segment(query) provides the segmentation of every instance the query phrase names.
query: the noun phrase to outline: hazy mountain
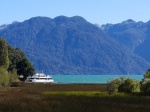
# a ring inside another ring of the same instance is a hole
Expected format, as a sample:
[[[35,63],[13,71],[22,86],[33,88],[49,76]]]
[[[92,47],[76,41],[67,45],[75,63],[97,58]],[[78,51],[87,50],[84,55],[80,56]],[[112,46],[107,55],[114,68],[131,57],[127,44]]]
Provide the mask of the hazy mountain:
[[[37,70],[38,71],[43,71],[47,73],[54,74],[140,74],[144,72],[148,69],[149,65],[144,59],[139,56],[135,55],[129,48],[119,43],[113,38],[107,34],[99,28],[92,24],[88,22],[83,18],[78,16],[72,17],[59,16],[53,19],[45,17],[35,17],[20,23],[18,22],[11,25],[5,29],[0,32],[0,36],[5,37],[9,44],[13,45],[12,46],[21,48],[26,54],[29,58]],[[113,31],[110,26],[107,32],[111,32]],[[120,27],[117,30],[121,33]],[[140,28],[138,31],[134,30],[139,33]],[[140,36],[142,42],[142,35],[141,37]],[[126,22],[122,24],[127,24]],[[132,26],[127,27],[133,27]],[[124,31],[122,27],[123,32]]]
[[[145,38],[143,43],[142,43],[136,48],[135,53],[139,55],[140,56],[141,56],[145,59],[150,63],[150,50],[149,52],[150,44],[150,21],[146,23],[147,26],[146,27]]]
[[[130,49],[134,51],[138,45],[139,46],[142,43],[144,42],[146,34],[145,31],[146,33],[146,24],[142,22],[136,22],[130,19],[126,21],[121,22],[123,23],[114,24],[110,24],[102,25],[102,30],[104,31],[111,36],[117,41],[120,43],[124,44],[125,45],[130,48]]]
[[[124,44],[126,46],[130,48],[133,52],[142,57],[150,63],[150,55],[149,50],[150,46],[149,42],[150,44],[150,21],[148,22],[144,22],[146,23],[139,21],[141,22],[136,22],[130,19],[121,23],[115,24],[109,24],[103,25],[101,26],[103,31],[104,31],[109,35],[113,37],[114,39],[120,43]]]
[[[0,31],[6,28],[7,28],[8,24],[2,24],[4,25],[0,25]]]

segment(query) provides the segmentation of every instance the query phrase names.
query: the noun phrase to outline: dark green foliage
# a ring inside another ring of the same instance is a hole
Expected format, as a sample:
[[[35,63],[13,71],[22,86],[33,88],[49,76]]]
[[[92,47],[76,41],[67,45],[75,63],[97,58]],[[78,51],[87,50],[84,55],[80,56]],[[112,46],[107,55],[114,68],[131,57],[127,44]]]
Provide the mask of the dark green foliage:
[[[4,38],[0,38],[0,67],[5,67],[3,68],[7,70],[9,66],[9,62],[8,53],[8,49],[6,41]]]
[[[13,69],[13,71],[9,72],[10,78],[10,83],[16,82],[20,82],[19,81],[18,75],[19,76],[17,73],[17,69],[15,69],[17,68]]]
[[[21,23],[17,23],[10,26],[0,31],[0,35],[5,37],[9,44],[13,45],[14,47],[18,47],[22,49],[26,54],[33,64],[37,71],[43,71],[48,74],[107,74],[142,74],[146,70],[149,65],[144,59],[136,55],[130,50],[126,47],[121,44],[116,42],[113,38],[110,37],[101,30],[81,17],[77,16],[73,17],[60,16],[53,19],[45,17],[38,17],[32,18]]]
[[[16,82],[17,74],[19,75],[23,75],[24,77],[25,80],[28,75],[33,75],[34,71],[34,69],[30,62],[29,61],[26,56],[21,50],[22,49],[17,48],[15,49],[12,47],[8,45],[8,49],[9,57],[10,64],[8,70],[10,72],[11,76],[10,78],[12,82]]]
[[[144,77],[140,83],[141,84],[141,88],[140,89],[142,90],[140,91],[147,95],[150,95],[150,69],[148,69],[146,73],[145,72]]]
[[[32,76],[34,72],[34,69],[32,65],[29,61],[30,60],[27,60],[26,58],[21,60],[17,63],[16,69],[17,67],[17,74],[25,76],[23,77],[24,81],[28,76]]]
[[[128,78],[129,79],[126,79],[123,83],[119,85],[118,89],[118,93],[119,92],[131,93],[134,92],[134,81],[133,80]]]
[[[133,79],[122,77],[120,78],[118,78],[108,82],[107,85],[107,90],[109,94],[112,94],[116,92],[121,92],[128,93],[139,92],[140,86],[140,82]]]
[[[148,95],[150,95],[150,81],[146,82],[141,84],[141,88],[140,88],[142,93]]]
[[[9,45],[8,46],[9,61],[10,64],[9,65],[8,71],[11,72],[15,69],[16,69],[16,64],[22,59],[26,58],[25,54],[18,48],[15,49]]]
[[[150,80],[150,70],[149,68],[145,74],[144,73],[144,78],[149,78]]]
[[[7,70],[2,67],[1,69],[0,67],[0,86],[7,86],[9,84],[10,78],[9,74],[8,74]]]
[[[118,92],[118,88],[121,82],[119,79],[114,79],[116,80],[112,80],[107,83],[107,88],[108,94],[112,94],[116,92]]]
[[[0,39],[0,84],[1,86],[5,86],[12,82],[17,82],[19,81],[18,78],[17,70],[20,70],[19,67],[26,67],[25,69],[27,69],[26,71],[22,71],[25,72],[22,74],[28,74],[30,73],[32,75],[34,71],[34,69],[30,62],[29,61],[26,57],[24,53],[19,49],[15,49],[6,43],[5,39],[1,38]],[[27,63],[28,69],[25,65],[26,65]],[[21,71],[18,72],[21,73]],[[22,60],[27,60],[25,61]],[[19,63],[22,62],[21,64]]]

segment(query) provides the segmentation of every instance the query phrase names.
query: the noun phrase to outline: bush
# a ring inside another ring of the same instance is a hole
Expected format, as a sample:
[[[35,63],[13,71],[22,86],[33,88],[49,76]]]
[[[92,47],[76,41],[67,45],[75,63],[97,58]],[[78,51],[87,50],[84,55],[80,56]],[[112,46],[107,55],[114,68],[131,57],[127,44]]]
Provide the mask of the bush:
[[[145,74],[144,73],[144,78],[150,78],[150,70],[149,68]]]
[[[8,53],[8,49],[6,40],[4,38],[0,38],[0,65],[1,69],[2,67],[7,70],[9,66],[9,62]]]
[[[149,81],[145,83],[143,83],[141,84],[141,88],[140,88],[142,93],[147,94],[145,95],[150,95],[150,81]]]
[[[134,81],[130,79],[126,79],[123,83],[119,85],[118,89],[118,93],[119,92],[132,93],[134,88],[133,82]]]
[[[140,90],[141,88],[141,92],[147,95],[150,95],[150,69],[148,70],[147,71],[144,75],[144,77],[140,83],[141,85]]]
[[[1,68],[0,69],[0,86],[7,86],[9,84],[10,78],[9,74],[8,73],[5,69]]]
[[[18,73],[17,75],[17,70],[15,69],[11,72],[10,73],[10,83],[15,82],[19,82]]]
[[[116,79],[109,82],[108,81],[107,90],[109,94],[111,94],[115,92],[122,92],[129,93],[136,92],[140,90],[140,85],[139,81],[137,81],[133,79],[122,77],[117,79]]]
[[[119,79],[114,79],[116,80],[112,80],[108,81],[107,88],[108,94],[112,94],[116,92],[118,92],[118,88],[121,82]]]

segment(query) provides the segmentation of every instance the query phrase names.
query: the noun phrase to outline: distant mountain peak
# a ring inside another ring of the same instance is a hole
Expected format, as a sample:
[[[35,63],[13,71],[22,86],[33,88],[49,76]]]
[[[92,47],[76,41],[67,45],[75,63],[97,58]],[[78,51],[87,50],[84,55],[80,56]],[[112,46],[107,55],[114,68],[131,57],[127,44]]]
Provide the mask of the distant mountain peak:
[[[2,24],[4,25],[0,25],[0,30],[2,30],[8,27],[10,25],[8,24]]]
[[[69,19],[69,17],[65,16],[61,15],[63,16],[58,16],[53,19],[55,20],[62,20]]]
[[[131,19],[128,19],[128,20],[121,22],[127,24],[131,23],[135,23],[135,21]]]
[[[112,26],[114,25],[112,24],[106,23],[108,24],[101,25],[101,29],[103,30],[107,30]]]
[[[56,23],[65,23],[69,21],[78,22],[87,22],[83,17],[79,16],[68,17],[66,16],[57,16],[59,17],[55,17],[54,19]]]
[[[38,17],[33,17],[28,20],[23,21],[25,22],[26,21],[35,22],[48,20],[48,21],[52,19],[48,17],[36,16]]]
[[[18,21],[13,21],[12,24],[18,23]]]
[[[74,16],[70,18],[72,20],[70,21],[77,22],[82,23],[80,22],[84,23],[82,22],[87,22],[87,20],[80,16]]]
[[[101,26],[99,24],[95,23],[94,25],[99,28],[101,28]]]
[[[83,17],[79,16],[74,16],[70,18],[73,19],[79,19],[85,21],[86,21]]]
[[[69,21],[69,17],[63,16],[57,16],[59,17],[55,17],[53,20],[56,22],[54,23],[60,24],[65,23]]]

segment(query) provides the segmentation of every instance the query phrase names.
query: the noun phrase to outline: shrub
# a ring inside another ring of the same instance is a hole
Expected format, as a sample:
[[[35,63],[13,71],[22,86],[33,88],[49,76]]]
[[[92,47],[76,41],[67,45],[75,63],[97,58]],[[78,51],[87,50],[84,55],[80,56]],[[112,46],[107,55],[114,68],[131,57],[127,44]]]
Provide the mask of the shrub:
[[[145,74],[144,73],[144,78],[150,78],[150,70],[149,68]]]
[[[145,95],[150,95],[150,69],[148,70],[147,71],[144,75],[144,77],[140,83],[141,87],[140,88],[142,93],[147,94]]]
[[[15,68],[13,71],[9,73],[10,77],[10,83],[15,82],[19,82],[18,73],[17,75],[17,70]]]
[[[120,84],[118,88],[118,92],[122,92],[129,93],[138,92],[140,89],[140,82],[136,80],[129,78],[128,78],[124,80],[124,82]]]
[[[9,74],[8,73],[5,69],[1,68],[0,69],[0,86],[7,86],[9,84],[10,78]]]
[[[141,84],[141,88],[140,88],[142,93],[147,94],[145,95],[150,95],[150,81],[149,81],[145,83],[143,83]]]
[[[4,38],[0,38],[0,67],[2,68],[3,66],[4,69],[8,69],[9,63],[8,53],[8,49],[6,41]]]
[[[137,81],[133,79],[122,77],[117,79],[116,79],[109,82],[108,81],[107,90],[109,94],[111,94],[115,92],[121,92],[130,93],[139,91],[140,87],[140,85],[139,81]]]
[[[121,82],[119,79],[114,79],[116,80],[112,80],[108,81],[107,88],[107,90],[109,94],[114,94],[112,93],[118,92],[118,88]]]
[[[122,92],[129,93],[133,92],[134,87],[133,82],[134,81],[130,79],[126,79],[122,84],[120,84],[118,88],[118,92]]]

